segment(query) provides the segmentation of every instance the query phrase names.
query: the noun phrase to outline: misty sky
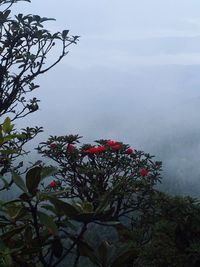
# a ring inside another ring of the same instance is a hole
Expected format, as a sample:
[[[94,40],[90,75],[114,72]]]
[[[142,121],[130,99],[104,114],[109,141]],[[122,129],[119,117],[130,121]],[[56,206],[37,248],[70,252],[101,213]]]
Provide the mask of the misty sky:
[[[200,2],[196,0],[139,0],[104,0],[100,1],[92,0],[78,1],[70,0],[33,0],[31,4],[26,4],[23,9],[30,13],[35,13],[50,17],[56,18],[57,22],[50,25],[51,28],[57,30],[65,28],[70,29],[72,34],[77,34],[82,36],[80,44],[74,53],[70,58],[65,58],[68,64],[81,68],[97,66],[113,67],[124,68],[129,68],[136,65],[177,64],[198,64],[200,58],[199,54],[200,50],[199,44],[200,40],[199,29],[200,31]],[[19,12],[22,11],[22,4],[18,5]]]
[[[69,55],[55,68],[39,79],[41,87],[36,94],[41,100],[40,111],[30,116],[29,123],[44,125],[45,133],[39,140],[45,139],[47,135],[76,133],[83,135],[86,141],[90,141],[100,138],[112,138],[126,142],[139,149],[143,149],[156,155],[158,159],[163,160],[165,173],[178,177],[185,181],[192,172],[194,181],[199,179],[200,171],[199,167],[200,151],[200,104],[200,2],[196,0],[103,0],[99,1],[93,0],[32,0],[32,4],[24,3],[18,4],[14,12],[23,13],[34,13],[42,16],[56,18],[56,22],[48,22],[47,27],[53,31],[69,29],[72,35],[81,35],[80,41],[77,46],[71,47]],[[54,60],[53,56],[48,60]],[[23,125],[27,125],[26,119]]]

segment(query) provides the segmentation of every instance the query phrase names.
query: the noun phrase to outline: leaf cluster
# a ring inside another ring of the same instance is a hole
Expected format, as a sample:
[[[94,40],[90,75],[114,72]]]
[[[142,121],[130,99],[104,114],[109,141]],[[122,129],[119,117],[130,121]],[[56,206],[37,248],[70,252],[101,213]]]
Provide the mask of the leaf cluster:
[[[50,136],[48,140],[40,144],[37,149],[40,155],[54,162],[56,167],[46,165],[40,160],[30,167],[26,167],[22,170],[25,161],[15,162],[27,153],[24,148],[25,144],[31,140],[42,131],[42,127],[27,127],[19,131],[15,129],[14,121],[38,110],[40,101],[36,98],[28,99],[27,94],[38,88],[35,79],[55,66],[68,52],[68,47],[78,41],[79,36],[69,36],[69,30],[52,33],[44,27],[44,23],[49,22],[53,19],[30,14],[26,15],[21,14],[13,15],[13,5],[24,0],[0,0],[0,114],[1,118],[0,129],[0,191],[8,190],[13,191],[17,186],[19,194],[8,201],[0,200],[0,267],[54,267],[71,262],[71,266],[78,267],[85,260],[94,266],[103,267],[166,267],[170,266],[179,267],[195,267],[200,266],[200,206],[198,201],[189,197],[172,197],[158,191],[155,186],[161,181],[161,162],[154,161],[154,157],[143,151],[131,148],[128,144],[111,140],[98,140],[93,144],[81,144],[79,135],[59,136]],[[47,57],[51,55],[55,45],[59,45],[61,49],[57,58],[53,63],[47,64]]]
[[[12,14],[12,5],[18,1],[2,1],[0,4],[0,8],[3,7],[0,11],[0,115],[9,114],[10,112],[14,119],[21,118],[38,109],[38,100],[34,98],[30,100],[26,98],[26,94],[34,90],[40,86],[35,83],[35,78],[46,72],[56,65],[68,52],[68,47],[72,44],[76,44],[78,40],[78,36],[69,36],[69,31],[65,30],[61,32],[52,33],[44,27],[44,23],[53,19],[30,14],[28,15],[19,14],[14,16]],[[60,46],[60,54],[58,54],[56,60],[48,65],[46,60],[48,55],[51,55],[53,49],[56,44]],[[11,4],[7,7],[3,4]]]

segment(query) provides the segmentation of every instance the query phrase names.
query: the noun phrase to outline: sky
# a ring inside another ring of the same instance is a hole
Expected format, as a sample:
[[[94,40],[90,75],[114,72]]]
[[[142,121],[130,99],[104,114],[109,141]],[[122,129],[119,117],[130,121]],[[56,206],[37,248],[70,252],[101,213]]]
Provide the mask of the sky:
[[[53,0],[33,0],[31,4],[22,4],[18,4],[18,9],[20,13],[23,9],[30,13],[39,14],[57,19],[56,23],[51,23],[50,27],[55,31],[65,28],[70,29],[71,33],[75,35],[81,35],[81,40],[79,46],[74,52],[73,57],[66,58],[66,62],[75,66],[85,68],[86,66],[91,67],[98,65],[105,66],[114,66],[129,67],[137,65],[174,64],[198,64],[200,56],[200,37],[199,33],[200,27],[200,3],[196,0],[187,1],[173,0],[165,0],[161,1],[157,0],[108,0],[97,1],[95,0],[76,1],[62,0],[57,1]]]
[[[48,135],[80,134],[84,136],[84,141],[90,141],[103,138],[112,138],[128,143],[132,146],[149,152],[155,155],[158,160],[163,160],[164,173],[172,183],[175,177],[182,183],[190,184],[192,192],[194,191],[200,175],[199,163],[200,149],[199,135],[200,131],[199,121],[200,113],[200,15],[200,2],[196,0],[103,0],[99,1],[93,0],[32,0],[32,3],[16,4],[15,13],[25,13],[38,14],[43,16],[57,19],[46,24],[47,28],[53,31],[68,29],[72,35],[80,35],[80,41],[77,45],[70,48],[70,52],[61,63],[48,73],[37,79],[41,86],[35,94],[41,100],[40,111],[32,115],[28,120],[30,124],[40,124],[44,126],[45,133],[39,137],[38,142],[46,139]],[[58,47],[48,60],[52,62],[55,58]],[[21,123],[27,126],[27,120]],[[193,178],[188,180],[189,175]]]

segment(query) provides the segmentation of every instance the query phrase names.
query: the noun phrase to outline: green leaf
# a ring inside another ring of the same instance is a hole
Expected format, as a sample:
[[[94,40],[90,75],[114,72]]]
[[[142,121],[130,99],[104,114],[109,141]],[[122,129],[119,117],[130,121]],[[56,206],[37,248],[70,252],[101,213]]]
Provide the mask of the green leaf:
[[[4,121],[2,127],[2,128],[5,134],[6,133],[10,133],[12,130],[14,126],[15,125],[11,124],[11,120],[8,116]]]
[[[6,18],[7,20],[9,15],[11,11],[12,10],[6,10],[4,13],[5,20]]]
[[[9,184],[4,177],[0,175],[0,179],[3,181],[5,189],[7,189],[8,190],[10,186]]]
[[[64,212],[62,213],[68,216],[73,219],[73,218],[75,219],[79,213],[74,206],[66,202],[64,202],[60,200],[55,198],[56,197],[47,196],[49,197],[47,197],[52,204],[54,204],[54,205],[56,209],[59,209]]]
[[[69,30],[63,30],[62,34],[62,38],[65,39],[67,36],[69,32]]]
[[[80,240],[77,245],[78,250],[81,256],[83,256],[88,257],[91,261],[92,262],[98,266],[101,266],[98,260],[98,259],[95,254],[94,250],[89,244],[82,240]]]
[[[2,259],[5,265],[5,266],[9,267],[13,266],[13,260],[12,262],[11,252],[9,248],[5,248],[5,249],[2,254]]]
[[[52,245],[52,249],[53,253],[56,258],[60,258],[62,256],[63,250],[63,246],[60,239],[57,237],[55,238],[54,239]]]
[[[21,214],[23,213],[21,212],[25,210],[24,209],[21,205],[17,205],[14,203],[7,203],[9,204],[5,204],[7,211],[7,212],[10,217],[10,218],[15,219]]]
[[[17,173],[13,172],[12,174],[12,178],[14,182],[20,189],[26,193],[28,193],[26,186],[23,180]]]
[[[28,191],[32,194],[36,194],[36,190],[41,180],[41,172],[42,168],[37,166],[33,168],[28,171],[26,175],[26,185],[28,189]]]
[[[121,189],[121,184],[119,181],[119,183],[115,185],[111,191],[107,192],[101,197],[101,201],[99,206],[97,208],[95,212],[98,213],[100,213],[106,210],[108,207],[112,198],[113,198],[113,194],[114,196],[117,192],[120,187]]]
[[[7,150],[3,149],[5,150],[0,150],[0,154],[9,155],[18,153],[18,150],[14,149],[5,149]]]
[[[92,203],[90,202],[85,202],[81,204],[82,208],[84,212],[93,212],[94,208]]]
[[[104,220],[104,216],[105,217],[107,218],[109,214],[109,210],[108,213],[97,214],[93,212],[82,212],[79,207],[79,210],[74,206],[69,203],[62,201],[58,199],[53,196],[49,195],[40,194],[42,197],[43,195],[45,199],[49,199],[49,201],[53,204],[54,204],[56,210],[58,210],[64,215],[66,215],[72,219],[76,220],[80,222],[88,222],[86,223],[96,220]],[[79,202],[78,205],[82,206]],[[90,207],[91,209],[91,206]]]
[[[38,211],[38,216],[41,223],[54,235],[58,235],[58,230],[56,225],[52,217],[40,211]]]
[[[17,134],[10,134],[4,137],[1,137],[0,140],[0,145],[1,145],[7,142],[16,138],[20,139],[18,138],[22,136],[23,135]]]
[[[54,21],[57,19],[53,18],[42,17],[41,19],[40,17],[40,22],[51,21],[49,20]]]
[[[55,209],[55,207],[51,205],[47,204],[43,204],[45,205],[40,206],[47,211],[47,210],[52,212],[53,213],[57,215],[58,213],[59,215],[59,210]]]
[[[4,240],[8,240],[14,236],[15,235],[21,233],[26,226],[27,225],[24,225],[17,227],[7,232],[6,232],[0,236],[0,239],[4,241]]]
[[[55,174],[58,172],[57,168],[50,166],[48,167],[44,167],[42,168],[40,176],[41,176],[41,180],[43,180],[45,178]]]
[[[39,201],[46,199],[46,200],[48,199],[49,201],[49,198],[53,198],[58,197],[61,195],[62,195],[69,191],[68,189],[64,190],[55,192],[37,192],[37,195],[36,195]]]

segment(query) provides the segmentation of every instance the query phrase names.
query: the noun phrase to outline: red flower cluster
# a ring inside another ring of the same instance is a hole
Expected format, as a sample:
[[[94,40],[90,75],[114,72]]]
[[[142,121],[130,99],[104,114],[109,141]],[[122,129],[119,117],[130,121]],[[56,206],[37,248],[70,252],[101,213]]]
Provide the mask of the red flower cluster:
[[[57,146],[57,144],[55,143],[51,143],[49,146],[50,148],[55,149]]]
[[[103,146],[101,146],[97,147],[97,148],[99,152],[99,153],[107,151],[105,150],[107,149]]]
[[[54,181],[53,181],[49,183],[49,186],[53,188],[57,186],[57,183]]]
[[[142,169],[141,169],[139,173],[141,173],[139,174],[143,177],[147,176],[149,171],[145,168],[144,168]]]
[[[68,144],[67,148],[67,152],[71,152],[75,149],[76,149],[75,145],[71,144]]]
[[[106,143],[106,145],[112,148],[113,150],[118,151],[121,149],[122,145],[116,141],[112,140],[108,140]]]
[[[97,147],[92,147],[84,151],[84,152],[94,154],[98,154],[102,152],[105,152],[106,150],[107,149],[103,146],[99,146]]]
[[[134,149],[130,148],[129,148],[126,150],[126,154],[130,155],[134,153]]]
[[[118,142],[113,140],[108,140],[106,143],[107,146],[113,146],[117,144],[118,144]]]

